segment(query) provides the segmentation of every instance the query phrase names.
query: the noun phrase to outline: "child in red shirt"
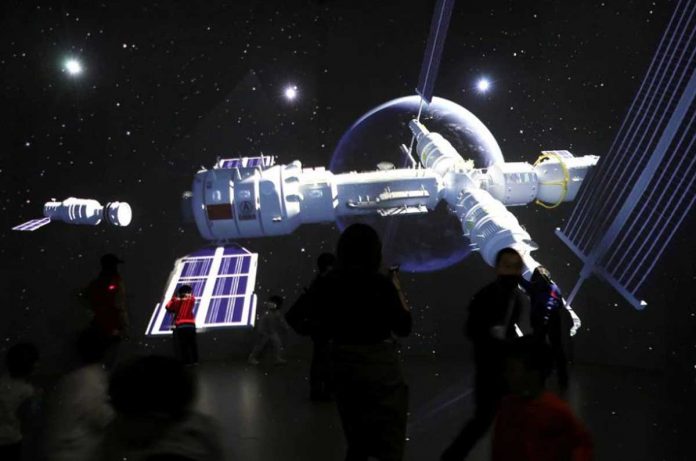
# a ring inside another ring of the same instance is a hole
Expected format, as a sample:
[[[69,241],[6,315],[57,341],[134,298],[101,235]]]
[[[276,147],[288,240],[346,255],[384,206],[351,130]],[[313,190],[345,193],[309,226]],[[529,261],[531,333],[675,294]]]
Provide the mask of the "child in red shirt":
[[[198,363],[198,352],[196,336],[196,327],[194,310],[195,302],[192,287],[188,285],[183,285],[178,288],[177,293],[165,306],[167,311],[171,312],[174,316],[173,323],[174,327],[173,332],[173,336],[175,348],[181,360],[187,365],[194,365]]]
[[[555,395],[544,388],[544,383],[552,368],[552,356],[548,346],[531,337],[524,337],[511,342],[505,369],[505,377],[511,393],[503,399],[500,405],[494,428],[492,456],[492,461],[590,461],[592,457],[592,442],[589,434],[583,425],[573,414],[569,406]]]

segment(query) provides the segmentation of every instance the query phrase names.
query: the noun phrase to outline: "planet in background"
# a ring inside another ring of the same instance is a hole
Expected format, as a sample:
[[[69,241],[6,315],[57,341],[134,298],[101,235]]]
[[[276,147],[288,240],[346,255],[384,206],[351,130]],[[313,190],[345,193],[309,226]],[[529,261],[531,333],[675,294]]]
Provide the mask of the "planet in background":
[[[459,220],[448,211],[446,204],[442,201],[437,208],[429,213],[387,217],[367,216],[356,218],[339,218],[337,224],[341,230],[356,221],[372,225],[380,235],[383,243],[384,262],[388,265],[398,264],[405,272],[428,272],[443,269],[463,261],[471,252],[469,239],[464,237]],[[353,171],[374,171],[380,163],[391,163],[397,168],[407,167],[410,163],[398,147],[402,144],[410,145],[411,136],[407,123],[417,115],[420,103],[420,96],[407,96],[387,102],[371,110],[359,118],[342,136],[332,156],[330,168],[333,173],[343,173]],[[495,163],[504,161],[500,148],[492,134],[478,118],[463,107],[449,100],[435,97],[429,105],[424,106],[420,121],[431,131],[437,132],[450,142],[465,160],[473,160],[475,168],[485,168]]]

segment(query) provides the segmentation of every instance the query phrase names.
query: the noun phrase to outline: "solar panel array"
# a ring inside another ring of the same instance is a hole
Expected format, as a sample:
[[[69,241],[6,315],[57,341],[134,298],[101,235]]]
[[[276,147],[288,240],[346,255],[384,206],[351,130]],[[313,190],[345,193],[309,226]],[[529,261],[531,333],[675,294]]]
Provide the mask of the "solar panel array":
[[[433,95],[435,83],[438,73],[451,16],[454,5],[454,0],[438,0],[435,6],[427,44],[416,90],[419,95],[429,104]]]
[[[33,231],[50,223],[51,219],[47,217],[41,218],[33,219],[17,226],[13,227],[12,230],[19,231]]]
[[[201,249],[176,261],[174,269],[171,275],[161,302],[156,306],[146,331],[148,335],[168,334],[171,330],[174,317],[164,307],[182,285],[191,285],[195,299],[194,311],[197,326],[201,328],[253,326],[255,318],[256,298],[253,292],[257,267],[257,255],[236,244]]]
[[[696,0],[680,0],[637,94],[609,151],[590,174],[579,195],[578,201],[565,228],[557,233],[585,263],[581,278],[569,298],[575,296],[583,279],[593,272],[603,277],[637,308],[645,306],[637,294],[696,199],[696,156],[694,152],[696,105]]]
[[[269,156],[248,157],[244,157],[224,159],[220,159],[216,165],[217,168],[225,169],[240,168],[254,168],[259,167],[263,169],[271,167],[275,164],[275,158],[269,155]]]

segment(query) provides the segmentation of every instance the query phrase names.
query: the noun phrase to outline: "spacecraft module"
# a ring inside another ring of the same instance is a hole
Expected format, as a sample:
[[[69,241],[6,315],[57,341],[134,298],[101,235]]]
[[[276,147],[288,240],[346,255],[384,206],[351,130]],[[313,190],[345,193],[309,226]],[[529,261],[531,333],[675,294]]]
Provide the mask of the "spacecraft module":
[[[283,165],[275,165],[272,157],[219,160],[213,169],[204,169],[196,173],[191,192],[184,194],[184,208],[190,207],[190,213],[201,235],[209,241],[224,242],[238,239],[290,234],[301,224],[333,222],[339,217],[367,215],[393,216],[399,214],[426,213],[433,210],[442,199],[462,223],[462,231],[487,263],[493,265],[497,252],[506,247],[516,248],[525,260],[525,276],[528,280],[538,264],[530,254],[537,248],[530,236],[507,207],[527,204],[535,201],[549,208],[574,199],[588,171],[599,159],[595,156],[575,157],[567,151],[545,151],[534,165],[522,162],[501,162],[484,169],[476,169],[442,135],[430,131],[420,122],[413,120],[408,125],[416,138],[416,151],[423,167],[334,174],[323,168],[303,168],[299,160]]]
[[[118,227],[124,227],[129,225],[132,219],[132,211],[129,203],[115,201],[103,206],[96,200],[70,197],[61,202],[54,200],[45,203],[43,210],[44,217],[31,220],[14,227],[13,230],[22,231],[33,231],[42,227],[53,221],[61,221],[69,224],[88,225],[97,226],[103,221]]]

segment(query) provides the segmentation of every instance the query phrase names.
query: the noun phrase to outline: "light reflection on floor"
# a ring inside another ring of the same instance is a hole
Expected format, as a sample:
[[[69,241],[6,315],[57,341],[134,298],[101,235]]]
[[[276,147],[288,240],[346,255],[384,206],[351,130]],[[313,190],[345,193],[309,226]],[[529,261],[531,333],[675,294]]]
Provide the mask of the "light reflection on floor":
[[[304,360],[294,359],[285,367],[264,366],[252,367],[243,362],[214,362],[202,364],[198,369],[200,394],[198,404],[200,410],[215,416],[224,427],[225,445],[230,459],[263,461],[294,460],[342,460],[344,453],[344,443],[337,414],[332,404],[313,404],[308,401],[307,366]],[[642,371],[590,366],[578,366],[568,397],[577,414],[585,421],[594,437],[597,459],[693,460],[695,451],[688,437],[688,429],[695,427],[685,411],[693,407],[693,396],[680,396],[678,388],[659,375]],[[410,387],[411,403],[406,460],[435,460],[471,411],[472,393],[470,386],[470,370],[468,364],[440,359],[413,359],[407,359],[406,370]],[[488,460],[490,439],[486,437],[469,457],[470,461]]]

